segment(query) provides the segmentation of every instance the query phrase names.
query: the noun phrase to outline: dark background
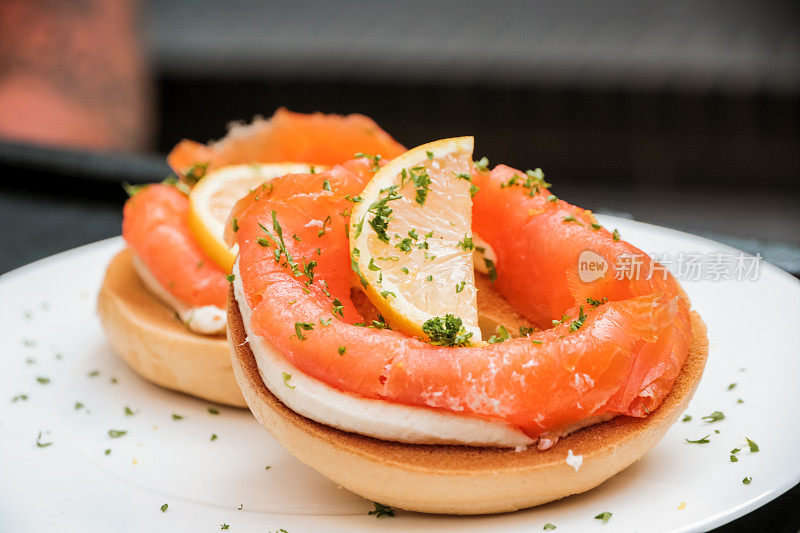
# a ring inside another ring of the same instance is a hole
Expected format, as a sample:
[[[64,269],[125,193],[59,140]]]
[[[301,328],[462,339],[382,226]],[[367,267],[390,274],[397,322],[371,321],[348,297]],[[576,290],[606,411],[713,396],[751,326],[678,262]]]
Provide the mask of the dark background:
[[[142,4],[142,40],[154,79],[154,127],[149,150],[138,153],[91,153],[0,141],[0,265],[0,273],[61,250],[118,234],[124,197],[120,183],[154,181],[168,173],[162,157],[181,137],[204,141],[224,135],[228,121],[269,115],[279,106],[305,112],[365,113],[407,147],[450,135],[475,135],[476,155],[521,168],[542,167],[557,195],[583,207],[685,230],[734,245],[800,276],[800,3],[744,1],[688,2],[518,2],[471,0],[428,2],[337,1],[275,2],[156,0]],[[776,501],[724,527],[720,531],[800,531],[800,489],[796,487]]]

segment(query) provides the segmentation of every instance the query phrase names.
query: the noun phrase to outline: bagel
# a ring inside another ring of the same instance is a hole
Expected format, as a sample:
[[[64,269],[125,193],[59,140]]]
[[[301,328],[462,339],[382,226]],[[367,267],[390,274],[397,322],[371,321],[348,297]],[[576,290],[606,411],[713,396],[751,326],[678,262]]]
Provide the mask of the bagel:
[[[248,406],[257,419],[289,453],[341,486],[367,499],[412,511],[447,514],[484,514],[512,511],[538,505],[592,489],[638,460],[661,439],[687,406],[702,376],[708,353],[707,329],[698,313],[691,312],[692,335],[688,355],[672,388],[658,408],[645,418],[622,416],[581,429],[562,438],[556,446],[543,452],[532,446],[526,450],[448,445],[410,444],[381,440],[336,429],[297,414],[281,402],[264,384],[248,341],[239,307],[231,289],[228,298],[228,338],[234,373]],[[577,471],[566,462],[569,452],[584,458]]]
[[[115,352],[138,374],[157,385],[214,402],[239,407],[247,407],[232,372],[230,356],[225,337],[221,335],[211,336],[193,333],[177,318],[174,311],[165,305],[148,291],[134,269],[132,252],[126,248],[114,257],[108,267],[98,296],[97,309],[108,340]]]

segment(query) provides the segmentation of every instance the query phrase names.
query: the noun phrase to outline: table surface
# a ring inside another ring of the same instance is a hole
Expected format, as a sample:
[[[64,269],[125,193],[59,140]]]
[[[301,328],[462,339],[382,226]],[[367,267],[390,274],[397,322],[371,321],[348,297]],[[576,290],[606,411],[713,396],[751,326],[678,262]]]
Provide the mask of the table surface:
[[[673,227],[719,240],[753,254],[760,253],[769,261],[800,277],[800,198],[764,195],[754,202],[751,196],[720,193],[714,195],[638,192],[599,189],[561,190],[560,195],[582,206],[617,215],[627,215],[642,221]],[[121,196],[87,198],[79,194],[50,194],[36,188],[2,186],[15,181],[13,171],[0,184],[0,227],[6,228],[0,235],[0,274],[61,251],[119,234],[121,221]],[[796,532],[800,529],[800,484],[774,501],[718,530],[726,532],[755,531]],[[25,172],[25,179],[30,180],[30,172]]]

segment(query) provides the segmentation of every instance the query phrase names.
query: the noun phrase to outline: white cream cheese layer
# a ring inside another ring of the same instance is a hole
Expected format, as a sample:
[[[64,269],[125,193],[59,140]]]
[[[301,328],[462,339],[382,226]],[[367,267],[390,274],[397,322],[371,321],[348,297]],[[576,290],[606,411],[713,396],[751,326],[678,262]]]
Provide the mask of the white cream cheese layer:
[[[226,311],[215,306],[211,305],[196,307],[189,306],[180,301],[167,291],[158,281],[139,257],[134,252],[133,257],[134,269],[148,290],[152,294],[165,304],[176,312],[187,327],[193,332],[210,335],[225,333],[226,325]]]
[[[341,391],[299,370],[265,339],[253,334],[250,324],[252,310],[247,305],[239,275],[238,261],[234,267],[234,289],[250,347],[255,357],[262,379],[270,391],[292,410],[317,422],[346,431],[374,437],[379,439],[411,443],[438,444],[459,444],[477,446],[511,447],[523,449],[536,442],[514,426],[501,422],[488,421],[480,418],[391,402],[383,400],[365,398]],[[284,373],[292,376],[286,380],[282,377]]]

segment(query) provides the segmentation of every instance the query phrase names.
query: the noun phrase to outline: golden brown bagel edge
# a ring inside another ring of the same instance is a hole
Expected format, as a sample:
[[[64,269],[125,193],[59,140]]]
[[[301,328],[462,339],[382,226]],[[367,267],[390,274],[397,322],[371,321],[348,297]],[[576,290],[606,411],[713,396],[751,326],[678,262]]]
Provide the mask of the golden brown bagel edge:
[[[268,390],[260,376],[255,358],[248,344],[239,308],[230,289],[228,303],[228,336],[234,372],[249,407],[260,423],[295,457],[345,488],[368,499],[412,511],[448,514],[485,514],[511,511],[534,506],[592,489],[639,459],[658,442],[685,409],[701,378],[708,354],[707,329],[698,313],[692,311],[692,336],[688,357],[672,389],[656,412],[643,419],[623,416],[579,430],[563,438],[551,450],[539,451],[535,446],[521,452],[508,449],[444,445],[423,445],[384,441],[335,429],[302,416],[289,409]],[[565,462],[569,450],[583,457],[583,463],[577,472]]]

